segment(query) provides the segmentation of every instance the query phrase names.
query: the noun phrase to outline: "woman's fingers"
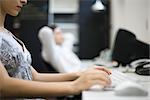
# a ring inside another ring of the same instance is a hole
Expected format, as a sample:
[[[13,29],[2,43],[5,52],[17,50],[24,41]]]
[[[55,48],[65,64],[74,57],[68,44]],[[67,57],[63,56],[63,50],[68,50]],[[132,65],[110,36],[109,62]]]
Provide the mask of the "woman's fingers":
[[[104,81],[98,80],[94,80],[96,81],[92,81],[94,82],[92,86],[94,85],[98,85],[104,87],[109,85]]]
[[[111,80],[109,76],[111,73],[108,69],[101,67],[97,66],[94,66],[94,68],[91,68],[84,72],[87,74],[88,74],[88,77],[89,75],[92,79],[105,81],[106,83],[110,84],[111,82]],[[98,69],[97,70],[97,68],[98,68]]]
[[[91,75],[92,80],[98,80],[102,81],[108,85],[112,84],[111,83],[111,80],[109,76],[106,72],[102,71],[97,71],[99,72],[96,72],[92,74]]]
[[[95,85],[99,85],[104,86],[104,87],[109,85],[111,84],[111,80],[109,75],[110,75],[111,72],[105,68],[97,66],[92,66],[95,68],[90,68],[82,72],[82,74],[80,74],[79,78],[76,80],[74,82],[75,85],[74,85],[76,89],[80,91],[88,89],[92,86]]]
[[[104,71],[108,74],[110,75],[111,73],[111,71],[106,68],[105,68],[101,66],[95,66],[95,69]]]

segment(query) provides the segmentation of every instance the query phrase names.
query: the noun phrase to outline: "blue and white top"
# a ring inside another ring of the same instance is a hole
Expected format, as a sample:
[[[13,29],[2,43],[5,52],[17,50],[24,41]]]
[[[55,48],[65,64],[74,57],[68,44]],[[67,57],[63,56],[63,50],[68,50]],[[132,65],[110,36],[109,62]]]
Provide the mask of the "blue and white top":
[[[5,32],[0,32],[0,60],[6,69],[10,77],[11,77],[27,80],[32,80],[31,65],[31,56],[30,54],[24,45],[23,42],[16,38],[12,33],[8,31],[3,31]]]
[[[31,65],[31,56],[29,52],[26,48],[23,42],[17,38],[10,32],[6,30],[4,32],[0,32],[0,60],[6,69],[10,77],[12,77],[25,80],[32,80]],[[30,100],[32,99],[21,98],[23,99],[19,98],[21,99],[10,99],[13,100]],[[36,98],[33,100],[44,100],[46,99]]]

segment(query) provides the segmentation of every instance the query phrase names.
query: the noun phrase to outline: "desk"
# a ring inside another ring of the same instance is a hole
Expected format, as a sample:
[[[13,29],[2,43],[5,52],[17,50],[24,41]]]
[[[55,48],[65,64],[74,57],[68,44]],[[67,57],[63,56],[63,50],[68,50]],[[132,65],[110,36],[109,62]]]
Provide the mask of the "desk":
[[[138,75],[134,73],[129,73],[127,72],[126,74],[132,77],[134,77],[138,79],[139,80],[139,84],[143,85],[143,89],[144,87],[147,91],[148,89],[149,95],[146,97],[130,97],[116,96],[114,93],[114,91],[97,91],[99,90],[95,91],[91,91],[93,90],[87,91],[83,91],[82,94],[82,100],[150,100],[150,76],[144,76]],[[88,63],[86,64],[92,64],[90,63],[92,62]],[[117,68],[114,70],[118,70]]]

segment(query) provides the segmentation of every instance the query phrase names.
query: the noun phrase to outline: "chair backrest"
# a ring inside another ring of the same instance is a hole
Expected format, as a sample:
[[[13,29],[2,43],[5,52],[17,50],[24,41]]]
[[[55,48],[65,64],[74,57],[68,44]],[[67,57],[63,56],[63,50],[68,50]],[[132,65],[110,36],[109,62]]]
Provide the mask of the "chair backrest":
[[[114,45],[113,51],[112,54],[112,59],[117,61],[123,65],[124,65],[128,64],[134,60],[142,58],[149,58],[149,45],[138,40],[137,40],[135,35],[133,35],[135,34],[127,30],[123,29],[119,29],[117,33],[116,39]]]

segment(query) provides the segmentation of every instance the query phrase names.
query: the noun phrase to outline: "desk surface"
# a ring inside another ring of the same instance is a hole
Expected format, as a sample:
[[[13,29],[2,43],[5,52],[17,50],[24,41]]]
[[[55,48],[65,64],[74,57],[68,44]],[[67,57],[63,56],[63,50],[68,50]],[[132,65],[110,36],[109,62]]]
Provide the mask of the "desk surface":
[[[114,93],[114,91],[109,91],[95,90],[83,91],[82,94],[82,100],[150,100],[150,76],[144,76],[138,75],[134,73],[129,73],[127,72],[126,74],[132,77],[134,77],[138,79],[140,84],[143,85],[143,89],[144,87],[147,91],[148,89],[149,95],[145,97],[127,97],[125,96],[126,97],[120,96],[116,96]],[[118,70],[117,68],[116,70]],[[90,63],[91,65],[91,62]]]
[[[82,100],[150,100],[150,97],[149,96],[145,97],[120,97],[122,96],[118,97],[120,96],[115,96],[113,91],[106,91],[108,92],[104,91],[106,92],[100,91],[84,91],[82,94]]]

